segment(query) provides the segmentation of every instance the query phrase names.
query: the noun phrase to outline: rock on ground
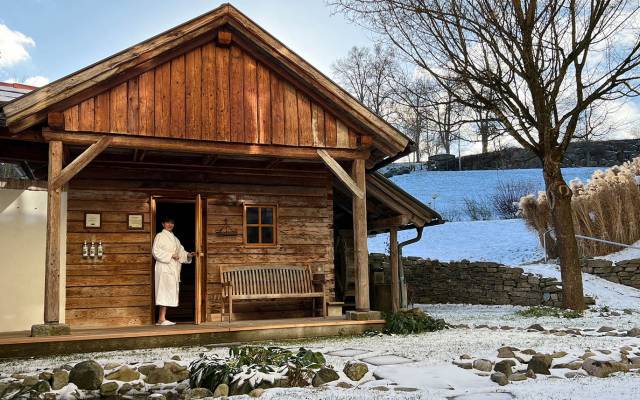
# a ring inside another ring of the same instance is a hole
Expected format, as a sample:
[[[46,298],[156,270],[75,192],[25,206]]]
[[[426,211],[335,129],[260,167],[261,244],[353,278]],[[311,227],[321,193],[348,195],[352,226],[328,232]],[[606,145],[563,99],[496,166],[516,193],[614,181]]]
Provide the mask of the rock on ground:
[[[344,367],[343,371],[348,378],[354,381],[358,381],[364,377],[368,371],[368,367],[365,363],[353,361],[349,361]]]
[[[79,363],[74,366],[69,375],[69,382],[74,383],[79,389],[88,390],[98,390],[104,378],[104,371],[101,365],[92,360],[88,360]]]

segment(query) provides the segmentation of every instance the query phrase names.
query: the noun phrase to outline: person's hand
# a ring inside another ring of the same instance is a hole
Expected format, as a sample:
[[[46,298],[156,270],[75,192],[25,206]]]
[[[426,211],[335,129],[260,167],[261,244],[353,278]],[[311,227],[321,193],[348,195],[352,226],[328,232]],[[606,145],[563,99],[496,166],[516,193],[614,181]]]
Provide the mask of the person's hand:
[[[189,252],[188,255],[190,257],[194,257],[196,254],[196,252]]]
[[[179,256],[177,255],[173,255],[172,258],[173,259],[177,261],[179,261]]]

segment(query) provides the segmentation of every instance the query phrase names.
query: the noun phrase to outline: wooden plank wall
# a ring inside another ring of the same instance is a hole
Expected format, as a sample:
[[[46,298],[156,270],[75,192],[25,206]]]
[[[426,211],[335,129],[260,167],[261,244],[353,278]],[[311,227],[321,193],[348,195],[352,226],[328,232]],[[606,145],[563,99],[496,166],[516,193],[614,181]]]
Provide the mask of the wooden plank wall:
[[[207,202],[207,315],[218,313],[220,305],[219,266],[223,264],[309,264],[326,273],[329,297],[334,298],[332,200],[331,176],[325,171],[306,171],[303,165],[294,170],[283,167],[270,170],[215,168],[195,173],[126,166],[102,166],[95,162],[70,183],[68,207],[67,264],[67,299],[66,310],[67,322],[74,326],[109,326],[142,325],[151,323],[152,295],[151,220],[149,199],[151,195],[178,196],[201,193]],[[242,246],[242,202],[277,203],[279,207],[278,246],[274,248],[255,248]],[[81,255],[82,241],[103,240],[105,251],[103,259],[99,261],[83,259]],[[288,315],[303,315],[310,310],[307,303],[285,302],[280,306],[268,305],[270,311],[288,310]],[[102,212],[102,228],[98,230],[83,228],[84,211]],[[127,215],[132,212],[144,212],[145,223],[143,231],[127,231]],[[236,237],[219,237],[214,234],[224,223],[225,218],[240,235]],[[249,310],[258,310],[259,304]]]
[[[64,111],[65,131],[78,131],[124,133],[135,135],[229,142],[331,148],[357,148],[357,134],[343,122],[285,79],[238,47],[222,48],[209,43],[190,51],[69,108]]]
[[[220,266],[260,265],[310,265],[314,270],[325,274],[328,299],[334,299],[333,227],[332,192],[330,187],[289,187],[275,186],[267,188],[256,186],[247,186],[239,192],[207,195],[207,259],[208,281],[208,301],[211,313],[219,313],[221,305]],[[251,247],[243,246],[243,203],[277,204],[277,247]],[[286,309],[288,315],[304,316],[309,314],[311,310],[309,304],[301,305],[301,301],[256,302],[243,306],[234,305],[234,315],[238,318],[254,318],[257,314],[262,315],[281,316]],[[215,233],[225,226],[225,220],[231,229],[238,232],[238,236],[222,236]]]
[[[151,323],[151,260],[149,195],[143,192],[116,190],[77,190],[71,189],[68,193],[66,308],[66,322],[74,326],[96,326],[141,325]],[[102,240],[105,248],[105,254],[101,260],[82,258],[82,244],[84,240]],[[144,231],[127,231],[127,215],[134,212],[144,213]],[[84,229],[84,215],[85,211],[102,213],[102,227],[98,229]]]

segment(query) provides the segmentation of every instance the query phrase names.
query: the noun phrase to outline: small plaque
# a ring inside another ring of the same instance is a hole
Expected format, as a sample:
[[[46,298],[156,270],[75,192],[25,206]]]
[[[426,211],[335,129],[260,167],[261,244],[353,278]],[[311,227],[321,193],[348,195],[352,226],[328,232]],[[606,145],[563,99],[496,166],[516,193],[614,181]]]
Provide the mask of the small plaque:
[[[101,228],[101,213],[90,212],[86,212],[84,215],[84,224],[85,228],[90,229],[97,229]]]
[[[131,230],[140,230],[144,229],[144,219],[143,214],[139,213],[135,213],[133,214],[129,214],[128,217],[128,229]]]

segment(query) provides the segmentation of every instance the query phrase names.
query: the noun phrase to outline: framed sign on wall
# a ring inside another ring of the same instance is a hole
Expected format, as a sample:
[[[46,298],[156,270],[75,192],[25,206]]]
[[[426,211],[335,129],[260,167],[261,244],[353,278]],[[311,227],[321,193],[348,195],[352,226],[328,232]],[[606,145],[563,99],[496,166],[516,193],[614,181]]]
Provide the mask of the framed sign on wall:
[[[84,217],[84,227],[87,229],[100,229],[101,227],[101,213],[99,212],[85,212]]]
[[[128,229],[131,230],[143,230],[144,228],[144,215],[141,213],[132,213],[128,214]]]

